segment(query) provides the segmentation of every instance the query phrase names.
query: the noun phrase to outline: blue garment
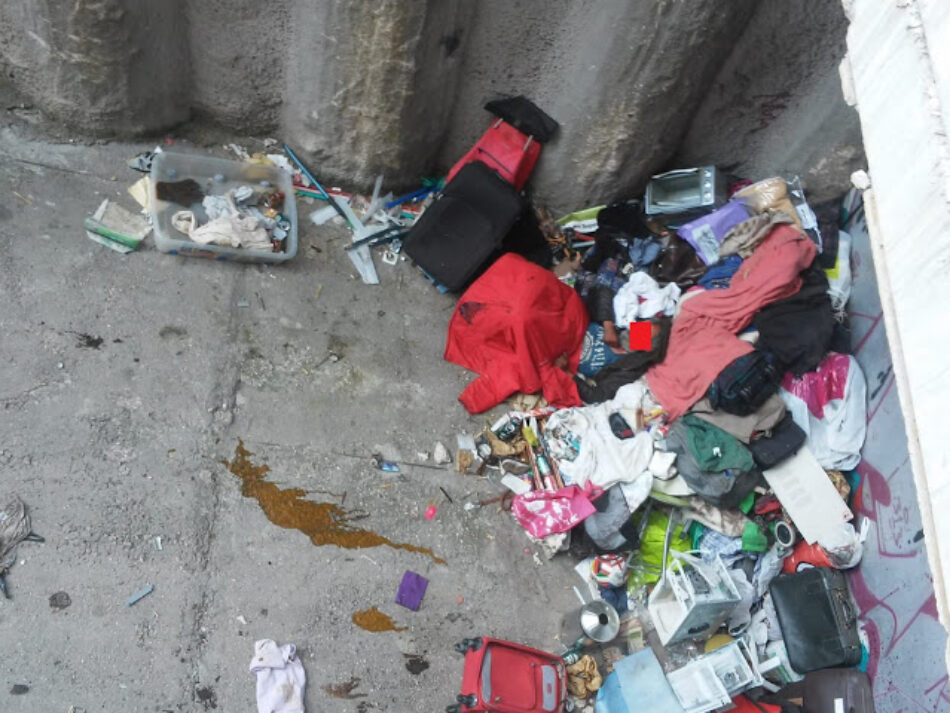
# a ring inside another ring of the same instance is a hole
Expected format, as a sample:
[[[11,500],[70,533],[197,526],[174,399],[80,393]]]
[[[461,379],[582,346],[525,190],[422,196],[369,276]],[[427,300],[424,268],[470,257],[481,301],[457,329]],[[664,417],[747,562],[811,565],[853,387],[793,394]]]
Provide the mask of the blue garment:
[[[638,271],[643,270],[650,266],[658,256],[661,249],[661,244],[655,238],[634,238],[628,247],[628,253],[630,260]]]
[[[609,289],[613,294],[628,280],[628,276],[622,273],[622,265],[617,258],[606,258],[601,264],[596,273],[583,270],[579,271],[576,277],[575,288],[581,297],[585,300],[594,287],[603,287]]]
[[[697,284],[705,289],[724,289],[729,287],[733,275],[737,272],[743,261],[743,259],[737,255],[730,255],[709,267],[704,274],[698,281]]]
[[[619,614],[625,613],[628,609],[628,600],[626,586],[622,585],[617,587],[600,587],[600,595],[602,599],[613,606]]]
[[[620,358],[621,354],[616,354],[604,341],[604,329],[599,323],[591,323],[584,336],[580,360],[577,371],[585,377],[594,377],[600,369]]]

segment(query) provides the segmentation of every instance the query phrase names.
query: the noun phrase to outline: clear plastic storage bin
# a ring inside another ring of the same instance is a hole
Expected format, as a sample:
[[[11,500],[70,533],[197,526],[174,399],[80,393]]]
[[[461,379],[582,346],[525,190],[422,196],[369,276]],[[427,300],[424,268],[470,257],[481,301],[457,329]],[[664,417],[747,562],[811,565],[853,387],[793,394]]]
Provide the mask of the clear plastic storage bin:
[[[161,152],[154,157],[151,172],[151,201],[153,224],[156,245],[161,252],[222,260],[274,264],[287,261],[296,255],[298,247],[298,226],[294,190],[290,174],[280,168],[198,155]],[[255,184],[266,181],[284,193],[285,199],[280,212],[290,221],[290,229],[285,239],[283,252],[268,252],[214,245],[203,245],[189,240],[187,235],[171,227],[171,216],[178,211],[187,209],[194,212],[200,224],[208,220],[200,202],[188,207],[156,199],[156,184],[161,181],[178,181],[186,179],[194,179],[206,194],[221,195],[240,185]]]

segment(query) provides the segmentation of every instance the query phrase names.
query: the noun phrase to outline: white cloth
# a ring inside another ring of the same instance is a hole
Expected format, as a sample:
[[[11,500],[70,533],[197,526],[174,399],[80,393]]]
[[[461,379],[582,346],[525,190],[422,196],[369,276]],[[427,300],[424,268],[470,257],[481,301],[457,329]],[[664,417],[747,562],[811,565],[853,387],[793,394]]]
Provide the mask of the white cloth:
[[[570,432],[579,441],[579,450],[574,460],[558,459],[559,470],[574,483],[583,486],[587,481],[606,489],[617,483],[637,483],[638,488],[624,488],[628,501],[633,492],[642,492],[644,499],[649,492],[653,477],[649,469],[654,447],[652,438],[648,432],[641,431],[631,438],[621,440],[612,433],[609,422],[610,415],[622,409],[636,410],[643,407],[647,391],[644,379],[620,387],[613,400],[585,407],[563,409],[554,413],[545,425],[545,432],[563,429]]]
[[[648,467],[655,478],[662,480],[670,480],[678,474],[675,467],[676,453],[668,452],[658,450],[654,452]]]
[[[202,206],[209,221],[224,217],[228,217],[236,214],[237,210],[232,198],[231,192],[225,195],[206,195],[202,202]]]
[[[253,250],[271,251],[273,247],[268,238],[267,233],[257,218],[246,215],[235,215],[218,217],[201,226],[197,226],[197,219],[192,211],[178,211],[172,216],[171,223],[174,228],[188,235],[193,242],[201,244],[213,244]]]
[[[255,642],[255,652],[248,669],[257,676],[257,699],[258,713],[304,713],[304,701],[303,697],[306,677],[302,664],[296,654],[295,645],[289,643],[279,647],[273,640],[263,639]]]
[[[662,312],[667,315],[673,315],[681,290],[673,281],[662,288],[646,272],[634,272],[628,281],[618,291],[614,297],[613,302],[616,325],[624,326],[638,319],[648,319]]]

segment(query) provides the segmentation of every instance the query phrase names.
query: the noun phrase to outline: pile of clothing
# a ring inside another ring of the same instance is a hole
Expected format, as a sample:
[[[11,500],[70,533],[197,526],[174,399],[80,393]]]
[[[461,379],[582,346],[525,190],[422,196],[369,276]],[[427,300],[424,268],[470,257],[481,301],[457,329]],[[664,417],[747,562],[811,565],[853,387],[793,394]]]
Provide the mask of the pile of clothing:
[[[859,483],[855,471],[866,430],[866,384],[850,348],[845,307],[850,285],[829,284],[827,268],[847,246],[834,223],[821,230],[796,182],[773,178],[737,186],[727,201],[686,222],[646,215],[635,201],[604,207],[559,225],[578,252],[561,251],[561,264],[550,271],[511,254],[498,259],[462,296],[451,319],[445,357],[480,374],[460,397],[469,412],[486,411],[518,393],[541,393],[547,402],[529,412],[511,409],[479,438],[478,469],[498,468],[515,494],[511,513],[549,557],[566,550],[579,557],[591,591],[649,626],[670,597],[676,573],[726,595],[718,617],[685,635],[668,622],[652,622],[671,647],[719,635],[740,648],[751,669],[769,658],[783,663],[730,695],[764,684],[777,690],[811,670],[858,663],[861,648],[822,662],[774,583],[808,565],[835,571],[859,564],[865,532],[854,526],[850,500]],[[621,554],[623,575],[600,581],[594,573]],[[704,657],[688,656],[688,665],[700,665]]]

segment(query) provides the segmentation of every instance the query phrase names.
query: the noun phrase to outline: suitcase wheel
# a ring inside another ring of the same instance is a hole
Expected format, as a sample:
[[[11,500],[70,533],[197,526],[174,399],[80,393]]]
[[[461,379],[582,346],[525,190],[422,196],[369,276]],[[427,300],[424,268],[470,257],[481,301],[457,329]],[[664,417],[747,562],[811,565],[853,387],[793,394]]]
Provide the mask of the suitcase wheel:
[[[446,707],[446,713],[461,713],[461,708],[459,704],[453,704]]]
[[[470,651],[476,651],[480,649],[483,643],[482,639],[480,638],[467,638],[462,640],[455,645],[456,651],[464,655]]]
[[[461,711],[463,706],[466,706],[470,708],[474,707],[478,702],[477,696],[473,694],[466,695],[458,694],[456,698],[457,702],[448,708],[455,708],[454,712],[449,712],[447,707],[447,713],[457,713]]]

